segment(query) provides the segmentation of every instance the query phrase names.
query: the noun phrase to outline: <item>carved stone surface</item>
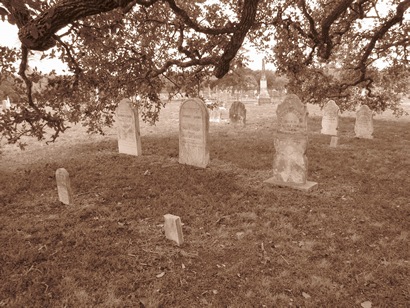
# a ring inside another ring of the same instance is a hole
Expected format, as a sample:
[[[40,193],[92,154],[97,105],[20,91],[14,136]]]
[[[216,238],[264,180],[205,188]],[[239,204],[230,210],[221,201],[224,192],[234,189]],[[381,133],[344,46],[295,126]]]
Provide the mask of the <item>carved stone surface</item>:
[[[118,133],[118,143],[119,153],[137,156],[142,155],[141,144],[140,130],[139,125],[138,110],[132,106],[130,99],[123,99],[118,105],[116,112],[116,121]]]
[[[164,229],[166,238],[174,241],[179,245],[183,244],[184,240],[182,230],[182,225],[180,217],[170,214],[165,214],[164,217]]]
[[[56,178],[59,201],[67,205],[69,205],[73,203],[73,196],[69,174],[66,169],[62,168],[60,168],[56,170]]]
[[[246,110],[245,106],[242,102],[236,101],[234,102],[233,102],[229,110],[229,113],[230,123],[235,125],[238,124],[246,125]]]
[[[306,155],[307,141],[307,108],[296,95],[288,95],[283,102],[279,104],[276,112],[278,121],[277,132],[274,138],[274,145],[276,151],[273,164],[273,176],[264,182],[280,186],[284,186],[306,191],[310,190],[316,187],[318,183],[307,181],[307,173],[308,163]]]
[[[366,105],[362,105],[358,111],[356,113],[356,117],[355,128],[354,128],[357,139],[358,138],[372,139],[373,137],[372,135],[374,130],[373,125],[373,114],[370,108]]]
[[[179,163],[205,168],[209,163],[210,159],[209,150],[209,115],[205,104],[199,99],[189,99],[181,104],[179,115]]]
[[[323,110],[322,125],[321,133],[323,134],[336,136],[338,134],[339,118],[339,108],[336,103],[332,100],[330,100],[325,106]]]

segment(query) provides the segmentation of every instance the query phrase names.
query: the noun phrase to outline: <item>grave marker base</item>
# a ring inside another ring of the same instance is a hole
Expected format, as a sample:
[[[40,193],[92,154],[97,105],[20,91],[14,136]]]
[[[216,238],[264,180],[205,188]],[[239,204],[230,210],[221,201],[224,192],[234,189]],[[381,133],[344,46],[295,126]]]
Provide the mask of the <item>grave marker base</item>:
[[[270,97],[260,97],[258,100],[258,105],[267,104],[271,104],[271,100]]]
[[[286,187],[290,188],[307,192],[310,191],[317,189],[318,185],[318,183],[317,182],[307,181],[303,184],[294,183],[290,182],[281,182],[272,177],[267,180],[264,181],[264,184],[265,183],[281,187]]]

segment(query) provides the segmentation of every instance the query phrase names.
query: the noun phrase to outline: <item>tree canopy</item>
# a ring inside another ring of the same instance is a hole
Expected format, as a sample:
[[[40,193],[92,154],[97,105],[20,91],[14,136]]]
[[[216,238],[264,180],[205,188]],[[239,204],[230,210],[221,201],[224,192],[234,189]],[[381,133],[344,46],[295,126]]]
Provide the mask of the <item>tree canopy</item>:
[[[199,92],[192,90],[212,74],[218,78],[225,76],[239,57],[246,63],[240,50],[246,40],[264,53],[288,79],[288,90],[299,95],[304,102],[321,104],[328,98],[335,100],[342,109],[349,109],[361,102],[378,111],[388,108],[398,110],[399,97],[408,88],[410,27],[409,16],[410,0],[220,0],[181,1],[175,0],[0,0],[0,18],[18,27],[21,47],[17,49],[1,47],[1,81],[11,82],[18,98],[13,97],[13,108],[0,114],[0,133],[10,142],[17,142],[22,135],[30,135],[42,139],[47,126],[54,131],[53,139],[66,129],[70,122],[80,122],[88,126],[91,131],[102,131],[103,126],[112,124],[115,107],[121,97],[135,97],[145,119],[155,121],[163,104],[159,98],[159,93],[166,82],[191,95]],[[68,65],[70,71],[66,75],[45,74],[29,68],[32,51],[41,51],[44,57],[58,58]]]

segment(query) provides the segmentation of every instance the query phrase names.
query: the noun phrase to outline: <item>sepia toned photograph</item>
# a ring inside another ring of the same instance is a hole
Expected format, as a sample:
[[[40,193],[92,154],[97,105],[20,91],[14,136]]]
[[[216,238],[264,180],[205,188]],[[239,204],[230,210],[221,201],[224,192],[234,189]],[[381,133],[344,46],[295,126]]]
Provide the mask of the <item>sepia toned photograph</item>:
[[[345,308],[410,308],[410,0],[0,0],[0,308],[45,307],[158,308],[198,307],[235,308],[330,307]]]

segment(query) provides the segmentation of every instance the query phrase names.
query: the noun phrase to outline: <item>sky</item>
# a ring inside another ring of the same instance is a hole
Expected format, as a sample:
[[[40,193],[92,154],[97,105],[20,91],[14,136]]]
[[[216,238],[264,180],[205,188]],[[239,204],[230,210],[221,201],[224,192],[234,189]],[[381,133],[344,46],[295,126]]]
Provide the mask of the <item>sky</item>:
[[[39,70],[45,73],[49,73],[53,69],[58,73],[63,73],[63,70],[67,70],[67,66],[63,65],[61,61],[57,59],[44,59],[39,61],[42,52],[36,52],[34,57],[30,59],[30,66],[35,67]],[[1,46],[13,47],[17,47],[21,44],[18,38],[18,29],[16,25],[12,25],[7,22],[0,21],[0,32],[3,34],[0,43]],[[262,66],[262,60],[264,56],[262,53],[258,53],[254,48],[248,47],[246,48],[250,50],[249,53],[249,57],[251,61],[249,61],[249,67],[254,70],[261,70]],[[266,65],[266,69],[274,70],[273,64],[267,63]]]

